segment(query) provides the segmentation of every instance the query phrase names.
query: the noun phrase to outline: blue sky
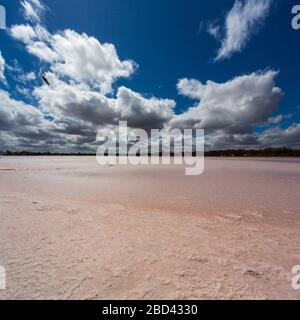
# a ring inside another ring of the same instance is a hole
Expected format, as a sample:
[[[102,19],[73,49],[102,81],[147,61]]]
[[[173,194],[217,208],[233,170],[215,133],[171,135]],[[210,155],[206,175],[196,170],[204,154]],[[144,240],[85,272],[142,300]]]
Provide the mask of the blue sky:
[[[0,30],[0,50],[4,61],[1,88],[0,114],[4,120],[0,121],[0,149],[69,150],[91,150],[96,131],[115,124],[118,119],[126,120],[134,127],[197,127],[206,129],[208,147],[218,149],[232,147],[263,147],[276,146],[300,147],[300,101],[299,97],[300,51],[300,32],[291,28],[292,8],[298,2],[290,0],[216,0],[207,1],[159,0],[146,1],[128,0],[88,0],[84,1],[32,0],[0,0],[7,12],[7,30]],[[110,54],[106,52],[105,43],[109,43],[114,47],[116,55],[109,61]],[[51,81],[50,88],[42,81],[41,74],[46,74]],[[37,33],[26,41],[24,33],[33,32]],[[46,37],[40,37],[39,27],[48,33]],[[91,38],[96,40],[99,52],[94,49]],[[83,68],[85,63],[91,63],[91,68]],[[27,30],[21,30],[18,26],[27,26]],[[64,30],[70,30],[72,34],[66,35]],[[35,109],[27,113],[29,106]],[[94,68],[96,75],[89,73]],[[53,56],[45,56],[46,51]],[[61,36],[58,44],[57,35]]]

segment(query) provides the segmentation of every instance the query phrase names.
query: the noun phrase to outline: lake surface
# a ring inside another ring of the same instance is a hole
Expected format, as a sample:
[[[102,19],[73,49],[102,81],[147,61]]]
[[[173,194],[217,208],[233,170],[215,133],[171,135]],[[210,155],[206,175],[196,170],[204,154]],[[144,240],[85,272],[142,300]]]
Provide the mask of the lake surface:
[[[276,299],[280,298],[300,299],[300,292],[292,289],[292,267],[300,264],[300,162],[296,159],[257,159],[205,158],[205,172],[200,176],[185,176],[183,166],[98,166],[95,157],[0,157],[0,264],[6,268],[7,289],[0,292],[0,298],[35,299],[132,299]]]

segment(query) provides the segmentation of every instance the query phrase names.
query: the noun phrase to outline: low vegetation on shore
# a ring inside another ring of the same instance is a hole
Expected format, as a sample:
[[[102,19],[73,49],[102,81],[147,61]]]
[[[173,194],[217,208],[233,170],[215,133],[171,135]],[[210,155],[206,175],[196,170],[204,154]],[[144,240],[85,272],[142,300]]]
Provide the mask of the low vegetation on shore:
[[[222,150],[206,151],[204,156],[211,157],[300,157],[300,150],[293,149],[287,148],[269,148],[265,149],[230,149]],[[86,153],[82,152],[74,153],[52,152],[42,152],[20,151],[12,151],[6,150],[8,151],[0,151],[0,155],[5,156],[95,156],[95,153]],[[197,156],[194,153],[193,156]],[[162,156],[162,154],[159,155]],[[171,154],[173,156],[175,155]]]

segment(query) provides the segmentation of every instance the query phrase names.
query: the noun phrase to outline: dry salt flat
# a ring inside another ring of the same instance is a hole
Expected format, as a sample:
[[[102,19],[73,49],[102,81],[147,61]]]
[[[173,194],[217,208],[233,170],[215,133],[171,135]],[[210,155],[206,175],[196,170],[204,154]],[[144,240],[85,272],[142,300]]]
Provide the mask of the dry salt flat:
[[[7,289],[0,291],[0,299],[282,299],[300,299],[300,292],[292,288],[292,267],[300,264],[300,162],[294,159],[240,159],[206,158],[204,175],[192,177],[184,175],[184,168],[180,166],[98,166],[94,157],[0,157],[0,265],[5,266]]]

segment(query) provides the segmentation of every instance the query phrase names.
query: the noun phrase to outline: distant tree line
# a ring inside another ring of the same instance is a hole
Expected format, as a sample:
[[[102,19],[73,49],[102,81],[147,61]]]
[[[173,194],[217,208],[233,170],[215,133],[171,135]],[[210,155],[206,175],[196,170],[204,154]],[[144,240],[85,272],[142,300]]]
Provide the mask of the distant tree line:
[[[300,157],[300,150],[288,148],[268,148],[264,149],[255,149],[247,150],[243,149],[235,150],[227,150],[209,151],[205,152],[206,157],[207,156],[216,157]]]
[[[267,148],[265,149],[230,149],[222,150],[206,151],[204,156],[211,157],[300,157],[300,150],[288,148]],[[74,153],[47,152],[18,151],[11,151],[0,151],[0,155],[4,156],[95,156],[95,153],[81,153],[83,152]],[[197,156],[194,152],[192,156]],[[158,155],[162,156],[162,152]],[[175,155],[171,153],[171,157]]]
[[[8,151],[0,151],[0,155],[5,156],[95,156],[95,153],[80,153],[82,152],[75,153],[71,153],[53,152],[43,152],[25,151],[12,151],[6,150]]]

